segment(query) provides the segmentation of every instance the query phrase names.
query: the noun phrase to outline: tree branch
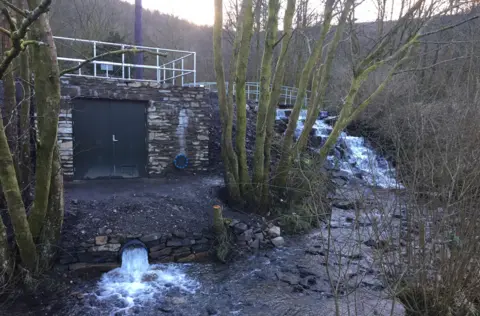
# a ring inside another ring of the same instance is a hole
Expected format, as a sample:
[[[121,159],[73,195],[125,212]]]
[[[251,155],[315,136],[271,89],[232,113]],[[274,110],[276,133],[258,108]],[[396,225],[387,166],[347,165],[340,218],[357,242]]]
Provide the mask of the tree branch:
[[[417,68],[412,68],[399,71],[395,73],[395,75],[398,74],[406,72],[421,71],[430,69],[435,67],[439,65],[451,62],[458,60],[464,59],[472,57],[473,56],[467,55],[465,56],[461,56],[454,58],[449,59],[438,62],[429,66]]]
[[[16,27],[15,22],[6,8],[4,8],[1,10],[7,21],[10,26],[10,28],[12,32],[16,31]]]
[[[2,79],[5,72],[14,59],[22,52],[22,42],[26,35],[28,28],[33,22],[37,20],[40,15],[47,12],[53,0],[43,0],[37,7],[24,18],[18,29],[16,29],[10,36],[12,43],[12,49],[5,53],[6,57],[1,61],[0,66],[0,80]],[[0,0],[0,1],[4,2],[4,0]]]
[[[11,32],[6,29],[2,27],[0,27],[0,32],[5,34],[9,37],[11,36]]]
[[[274,48],[282,41],[286,34],[286,32],[284,31],[281,37],[274,43],[273,48]]]
[[[471,21],[476,19],[480,17],[478,15],[462,21],[458,23],[447,26],[444,27],[430,32],[424,33],[420,33],[418,36],[418,38],[426,37],[427,36],[441,32],[454,28]]]
[[[25,11],[17,7],[10,2],[5,0],[0,0],[0,2],[14,11],[25,18],[29,17],[28,16],[28,11]]]
[[[98,55],[94,57],[85,60],[78,65],[70,68],[65,69],[60,72],[60,76],[73,72],[92,62],[108,56],[126,54],[147,53],[163,57],[167,57],[168,55],[164,53],[160,53],[154,52],[150,50],[133,48],[134,49],[118,50],[112,51]]]

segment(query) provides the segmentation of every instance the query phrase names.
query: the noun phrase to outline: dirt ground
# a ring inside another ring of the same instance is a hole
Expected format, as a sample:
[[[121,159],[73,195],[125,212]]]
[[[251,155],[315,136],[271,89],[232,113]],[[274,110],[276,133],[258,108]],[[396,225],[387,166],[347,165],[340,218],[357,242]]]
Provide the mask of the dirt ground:
[[[73,182],[65,184],[65,200],[66,210],[63,233],[63,242],[80,242],[97,235],[105,234],[109,235],[116,234],[132,235],[166,231],[170,232],[175,229],[181,229],[190,232],[198,232],[211,226],[212,205],[223,204],[218,194],[223,184],[223,178],[218,175],[186,175],[159,179],[109,180]],[[224,215],[242,220],[248,220],[250,216],[225,208]]]

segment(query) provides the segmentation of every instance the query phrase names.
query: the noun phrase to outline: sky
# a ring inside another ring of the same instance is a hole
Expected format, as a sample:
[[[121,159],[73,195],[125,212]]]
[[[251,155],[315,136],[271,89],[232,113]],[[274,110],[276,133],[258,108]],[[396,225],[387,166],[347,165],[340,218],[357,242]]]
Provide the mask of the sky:
[[[157,10],[163,13],[172,14],[179,17],[200,25],[212,25],[214,20],[214,0],[143,0],[143,7],[147,9],[152,9]],[[135,0],[125,0],[128,2],[135,3]]]
[[[157,10],[163,13],[172,14],[179,17],[200,25],[213,25],[214,17],[214,0],[143,0],[143,7],[147,9]],[[376,11],[374,3],[375,0],[366,0],[356,9],[356,17],[359,22],[371,21],[376,19]],[[135,3],[135,0],[121,0],[131,3]]]

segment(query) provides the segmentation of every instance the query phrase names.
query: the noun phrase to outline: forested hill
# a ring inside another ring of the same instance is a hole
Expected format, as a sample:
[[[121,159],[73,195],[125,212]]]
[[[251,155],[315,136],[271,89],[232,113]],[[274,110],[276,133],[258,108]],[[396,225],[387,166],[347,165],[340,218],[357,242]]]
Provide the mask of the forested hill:
[[[95,40],[134,43],[134,5],[118,0],[56,0],[52,6],[51,19],[51,25],[55,36],[61,36]],[[213,80],[213,64],[212,31],[211,27],[199,26],[173,16],[156,11],[144,10],[143,17],[144,45],[165,48],[194,51],[198,53],[199,80]]]
[[[465,73],[479,67],[478,54],[471,54],[471,51],[478,51],[478,40],[471,40],[478,37],[480,22],[476,20],[427,38],[412,53],[416,54],[408,68],[423,68],[418,72],[411,72],[407,75],[413,85],[414,79],[420,79],[422,87],[435,87],[436,91],[444,91],[443,87],[450,89],[449,78],[456,77],[455,82],[463,81]],[[54,35],[104,41],[134,43],[134,5],[118,0],[56,0],[52,8],[51,21]],[[214,81],[212,31],[211,27],[197,25],[170,15],[155,11],[145,10],[143,16],[144,44],[150,46],[193,51],[197,52],[197,81]],[[284,82],[289,85],[295,85],[309,50],[306,38],[312,48],[319,33],[318,19],[310,18],[307,22],[297,13],[295,20],[300,29],[295,32],[289,48],[290,55]],[[348,78],[351,74],[354,57],[348,40],[342,42],[335,58],[333,70],[330,79],[331,84],[328,98],[335,105],[343,96],[349,84]],[[368,52],[377,37],[378,25],[373,23],[356,24],[354,31],[358,41],[357,56]],[[247,80],[258,81],[263,42],[262,33],[257,27],[252,39]],[[444,16],[432,24],[431,28],[452,24],[466,19],[475,12],[453,16]],[[232,33],[226,32],[223,45],[225,65],[228,65],[231,52]],[[347,28],[345,36],[350,37],[353,33]],[[407,90],[412,86],[402,84]],[[262,25],[261,16],[257,25]],[[397,92],[401,93],[401,87],[397,87]],[[384,31],[388,29],[388,24],[385,24]],[[307,1],[296,1],[300,4]]]

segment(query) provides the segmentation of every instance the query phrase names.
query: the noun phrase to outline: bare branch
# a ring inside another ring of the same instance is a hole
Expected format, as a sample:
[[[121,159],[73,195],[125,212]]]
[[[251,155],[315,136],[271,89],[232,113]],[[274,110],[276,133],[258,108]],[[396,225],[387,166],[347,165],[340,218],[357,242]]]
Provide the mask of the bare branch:
[[[5,34],[9,37],[11,36],[11,32],[2,27],[0,27],[0,32]]]
[[[274,48],[282,41],[286,34],[286,32],[283,32],[282,36],[278,39],[278,41],[274,43],[273,48]]]
[[[16,26],[15,22],[6,8],[4,8],[1,10],[4,16],[5,16],[8,23],[12,32],[15,31],[16,31]]]
[[[60,72],[60,76],[73,72],[92,62],[108,56],[126,54],[146,53],[154,55],[163,57],[167,57],[168,55],[164,53],[160,53],[154,52],[150,50],[133,48],[132,49],[120,50],[118,50],[107,52],[85,60],[78,65],[77,66],[65,69]]]
[[[424,33],[420,33],[418,36],[418,38],[426,37],[427,36],[441,32],[457,27],[461,25],[469,22],[478,18],[480,17],[478,15],[462,21],[458,23],[447,26],[444,27],[430,32]]]
[[[461,56],[454,58],[449,59],[441,61],[426,67],[414,68],[402,70],[395,73],[395,75],[398,74],[406,72],[421,71],[430,69],[439,65],[440,65],[458,60],[469,58],[472,56],[467,55],[465,56]]]
[[[25,11],[17,7],[10,2],[6,0],[0,0],[0,2],[4,4],[4,5],[8,7],[18,14],[26,18],[28,17],[28,11]]]
[[[14,59],[22,52],[22,42],[26,35],[28,28],[32,23],[38,19],[40,15],[45,13],[49,10],[52,0],[44,0],[31,12],[30,12],[26,18],[24,18],[18,29],[10,35],[12,43],[12,49],[6,52],[6,57],[1,61],[0,66],[0,79],[2,79],[5,72]]]

